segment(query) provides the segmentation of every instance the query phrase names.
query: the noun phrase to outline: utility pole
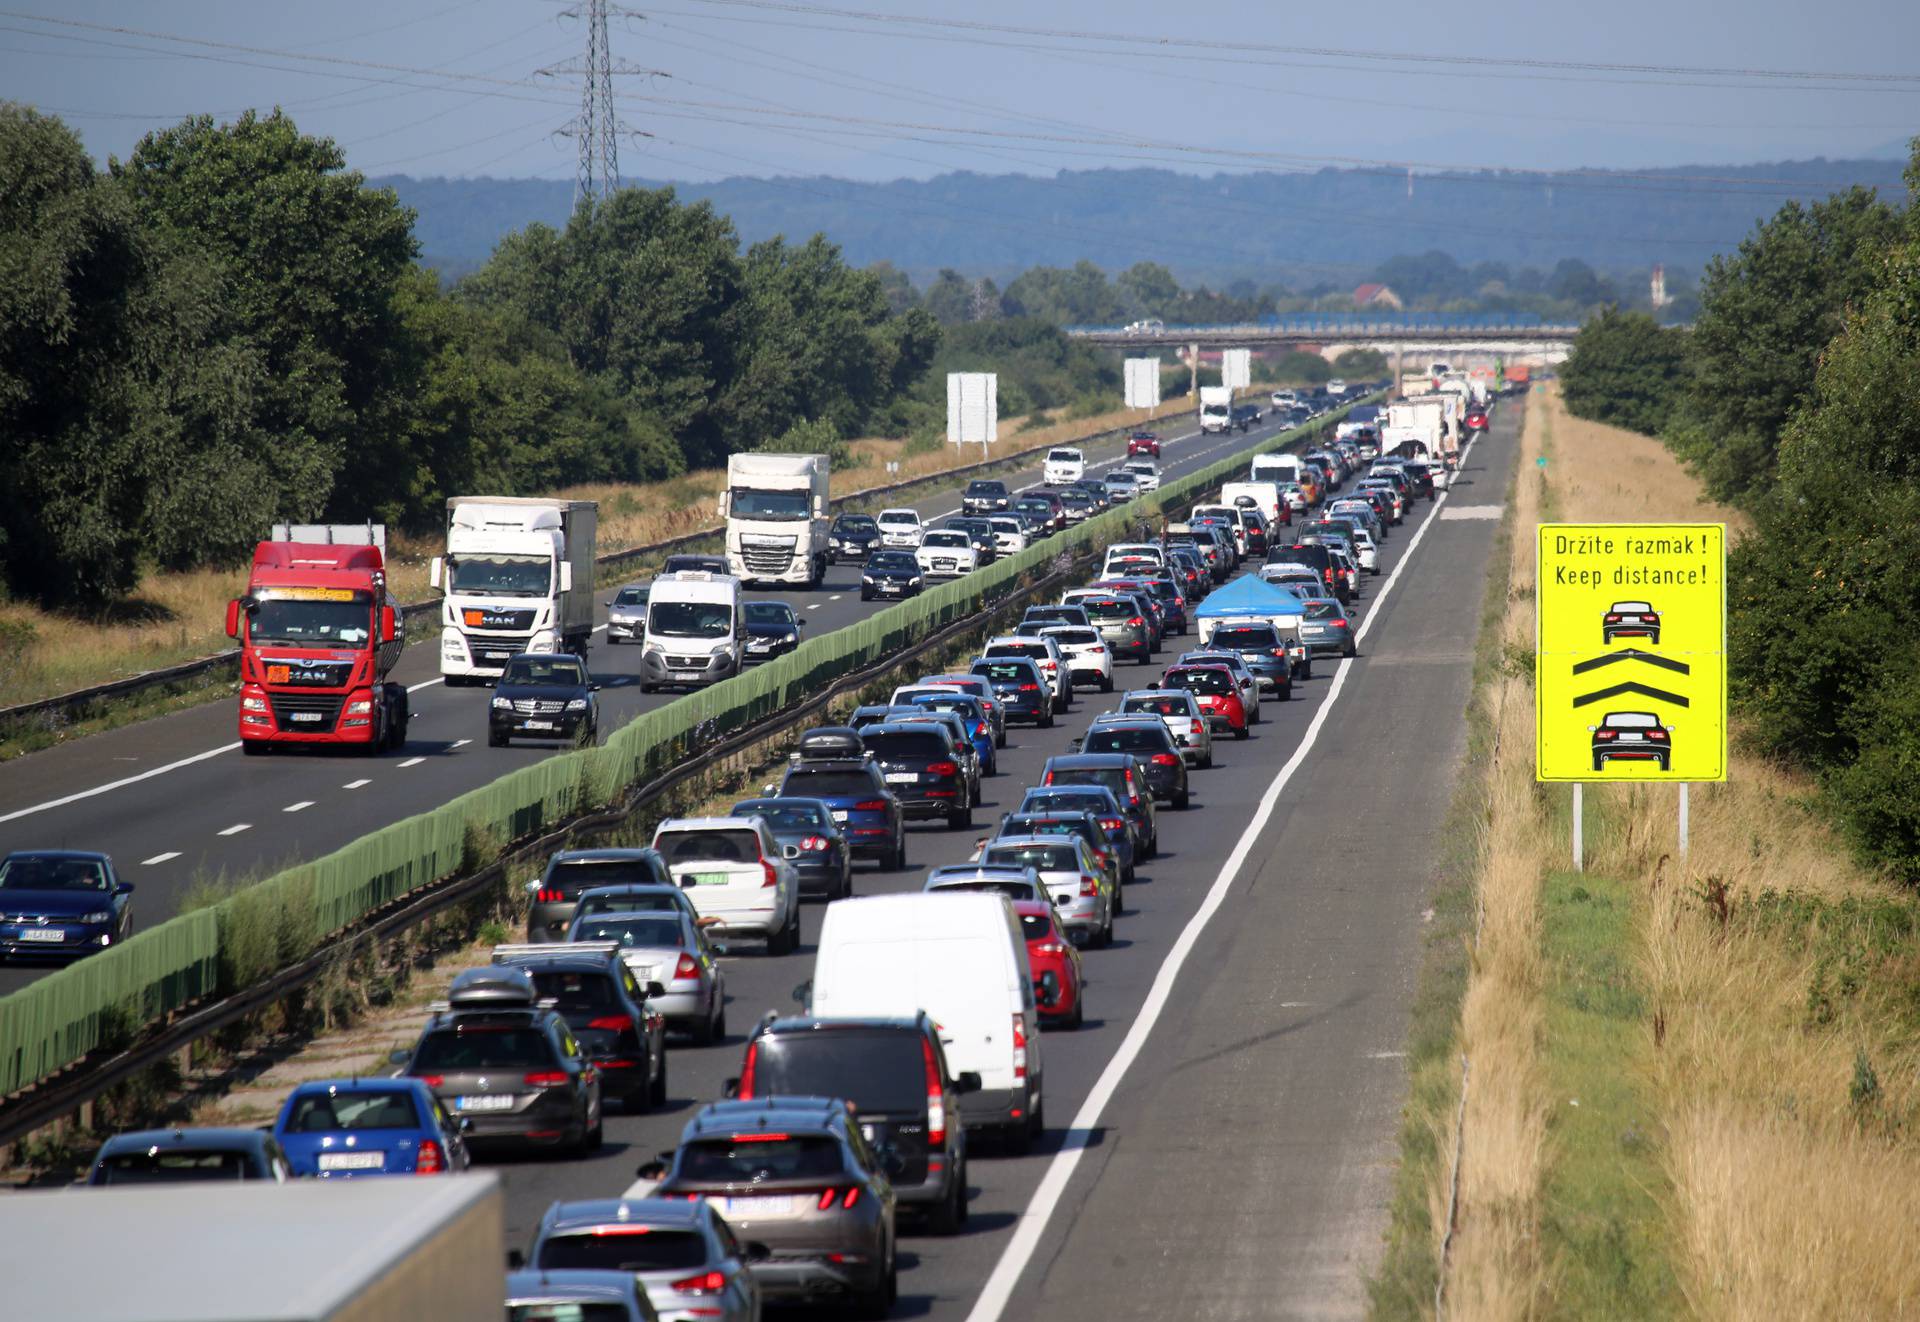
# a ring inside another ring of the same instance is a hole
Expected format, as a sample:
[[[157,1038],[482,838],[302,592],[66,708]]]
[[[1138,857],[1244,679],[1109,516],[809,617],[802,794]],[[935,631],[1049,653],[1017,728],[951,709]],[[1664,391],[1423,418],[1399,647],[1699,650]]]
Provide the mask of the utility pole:
[[[645,16],[607,0],[579,0],[563,11],[561,17],[586,20],[587,46],[585,56],[539,70],[540,76],[578,75],[582,82],[581,110],[574,121],[559,133],[577,139],[579,152],[574,203],[576,209],[582,201],[606,199],[619,188],[618,139],[622,134],[652,135],[625,127],[620,120],[613,102],[612,81],[613,74],[658,74],[654,71],[634,66],[612,57],[608,32],[609,14],[640,18]]]

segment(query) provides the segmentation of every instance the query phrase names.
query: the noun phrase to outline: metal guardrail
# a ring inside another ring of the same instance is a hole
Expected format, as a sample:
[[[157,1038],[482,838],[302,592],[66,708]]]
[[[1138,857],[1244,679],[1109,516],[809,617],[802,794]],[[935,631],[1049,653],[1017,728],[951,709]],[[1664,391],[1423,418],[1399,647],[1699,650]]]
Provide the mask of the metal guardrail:
[[[55,717],[72,720],[75,713],[93,705],[141,691],[194,680],[238,667],[240,649],[230,650],[63,694],[0,708],[0,728]],[[1014,463],[1064,442],[1054,441],[975,463],[860,490],[832,500],[829,507],[838,510],[848,505],[904,492],[920,486],[938,485]],[[597,569],[608,570],[665,557],[722,534],[723,524],[595,557]],[[437,599],[401,605],[400,612],[407,625],[439,611],[442,600]],[[1072,437],[1072,443],[1095,443],[1134,429],[1135,423]]]

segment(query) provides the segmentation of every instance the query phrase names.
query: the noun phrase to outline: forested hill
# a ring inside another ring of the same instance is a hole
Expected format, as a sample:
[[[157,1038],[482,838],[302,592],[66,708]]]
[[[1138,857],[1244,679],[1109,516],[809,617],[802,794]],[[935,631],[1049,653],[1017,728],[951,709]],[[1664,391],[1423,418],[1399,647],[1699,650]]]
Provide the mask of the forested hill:
[[[1656,262],[1694,270],[1792,197],[1819,198],[1855,182],[1879,187],[1891,200],[1900,198],[1900,163],[1892,160],[1821,160],[1558,177],[1554,182],[1513,174],[1414,175],[1362,170],[1198,176],[1146,169],[1063,172],[1055,176],[949,174],[926,180],[862,183],[825,178],[728,180],[680,186],[686,198],[710,198],[749,242],[779,233],[800,239],[821,230],[858,266],[886,258],[924,284],[941,266],[1001,278],[1034,265],[1069,265],[1084,257],[1112,270],[1143,260],[1159,261],[1190,279],[1280,281],[1297,288],[1362,274],[1392,255],[1442,249],[1464,264],[1485,260],[1546,267],[1571,256],[1602,269],[1643,268]],[[417,232],[427,259],[454,276],[480,264],[501,236],[532,221],[562,223],[571,208],[572,184],[561,181],[392,177],[380,178],[420,213]]]

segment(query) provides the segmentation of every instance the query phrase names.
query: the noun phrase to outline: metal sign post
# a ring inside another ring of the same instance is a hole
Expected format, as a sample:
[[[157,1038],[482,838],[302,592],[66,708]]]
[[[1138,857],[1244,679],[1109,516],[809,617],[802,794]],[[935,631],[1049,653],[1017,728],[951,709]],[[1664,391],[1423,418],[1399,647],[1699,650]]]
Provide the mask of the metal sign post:
[[[1577,872],[1583,871],[1583,812],[1584,784],[1576,781],[1573,786],[1572,813],[1572,869]]]

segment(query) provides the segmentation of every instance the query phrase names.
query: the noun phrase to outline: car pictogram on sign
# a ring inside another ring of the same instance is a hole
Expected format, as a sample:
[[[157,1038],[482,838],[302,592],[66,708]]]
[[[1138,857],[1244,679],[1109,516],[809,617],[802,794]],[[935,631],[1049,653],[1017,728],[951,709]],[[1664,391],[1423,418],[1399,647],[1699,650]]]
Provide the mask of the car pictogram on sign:
[[[1612,761],[1656,761],[1663,772],[1669,769],[1672,750],[1672,729],[1653,712],[1608,712],[1598,725],[1589,727],[1592,737],[1592,769],[1602,773]]]
[[[1661,616],[1648,601],[1622,601],[1613,603],[1604,615],[1602,624],[1603,642],[1610,643],[1622,637],[1643,637],[1658,646],[1660,636]]]

